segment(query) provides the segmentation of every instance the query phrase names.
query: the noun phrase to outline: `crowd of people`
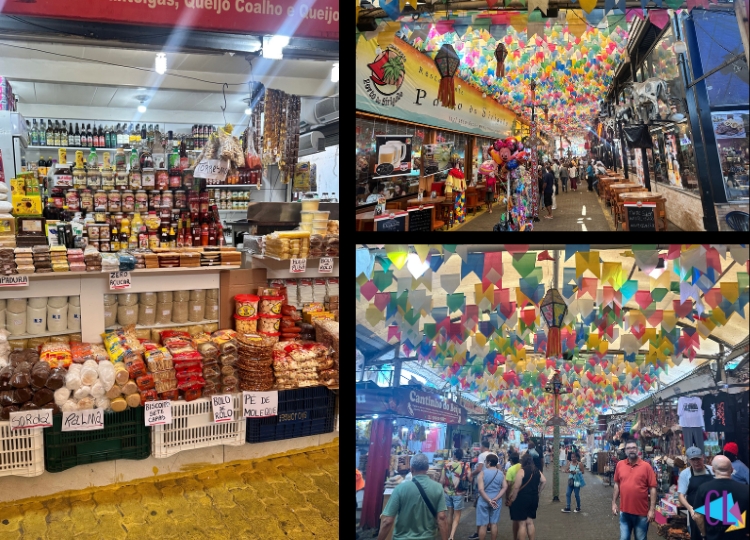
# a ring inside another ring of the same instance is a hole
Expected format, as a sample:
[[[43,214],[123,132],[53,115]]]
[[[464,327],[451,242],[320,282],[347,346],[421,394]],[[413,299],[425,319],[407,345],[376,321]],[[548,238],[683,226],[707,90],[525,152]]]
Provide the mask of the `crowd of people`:
[[[578,192],[579,184],[585,179],[588,186],[588,191],[594,191],[598,182],[597,175],[607,173],[603,162],[583,158],[565,160],[553,159],[538,166],[538,178],[540,197],[540,209],[546,210],[547,214],[543,218],[553,219],[552,211],[556,209],[557,196],[561,193],[560,187],[562,186],[562,192],[568,192],[568,182],[570,182],[570,191]]]
[[[542,470],[557,454],[563,479],[567,480],[566,503],[562,513],[581,513],[580,490],[586,485],[580,448],[562,445],[556,450],[548,445],[538,450],[532,441],[523,453],[512,447],[500,447],[491,452],[489,441],[483,439],[476,467],[471,471],[461,449],[455,449],[451,458],[444,463],[439,483],[427,477],[428,457],[420,453],[411,459],[411,480],[403,482],[396,487],[382,514],[378,540],[385,540],[393,529],[393,540],[412,538],[435,538],[438,533],[442,540],[453,540],[472,485],[476,481],[476,532],[468,538],[483,540],[489,535],[496,540],[503,506],[507,507],[512,522],[513,540],[536,540],[535,521],[539,502],[539,497],[547,481]],[[722,455],[714,457],[711,466],[705,464],[702,450],[694,446],[685,451],[691,465],[679,475],[678,490],[680,503],[688,510],[691,540],[732,540],[743,538],[744,529],[730,535],[721,520],[707,519],[705,514],[695,510],[714,494],[731,493],[742,513],[748,509],[748,469],[737,457],[737,444],[728,442]],[[619,517],[620,540],[646,540],[649,524],[654,521],[657,501],[657,482],[653,466],[639,457],[639,444],[631,439],[624,444],[624,455],[615,468],[612,513]],[[571,509],[571,496],[576,500],[576,509]]]

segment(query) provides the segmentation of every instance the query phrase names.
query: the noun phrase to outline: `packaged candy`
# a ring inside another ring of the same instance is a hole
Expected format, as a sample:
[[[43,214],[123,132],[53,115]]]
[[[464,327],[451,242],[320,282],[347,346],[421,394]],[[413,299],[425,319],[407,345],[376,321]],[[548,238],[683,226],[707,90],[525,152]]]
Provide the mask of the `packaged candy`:
[[[148,389],[150,390],[140,391],[141,401],[141,407],[148,401],[155,401],[159,399],[158,393],[152,389]]]
[[[69,367],[72,361],[72,357],[69,343],[49,342],[43,345],[41,350],[40,359],[48,363],[52,367]]]
[[[91,348],[90,344],[78,342],[74,342],[70,344],[70,350],[72,357],[72,362],[77,363],[82,363],[88,360],[95,360],[95,357]]]
[[[150,374],[146,374],[141,376],[136,379],[136,383],[138,387],[141,390],[142,394],[144,390],[150,390],[154,388],[154,377]]]
[[[136,379],[146,374],[146,367],[142,360],[130,363],[127,367],[131,379]]]

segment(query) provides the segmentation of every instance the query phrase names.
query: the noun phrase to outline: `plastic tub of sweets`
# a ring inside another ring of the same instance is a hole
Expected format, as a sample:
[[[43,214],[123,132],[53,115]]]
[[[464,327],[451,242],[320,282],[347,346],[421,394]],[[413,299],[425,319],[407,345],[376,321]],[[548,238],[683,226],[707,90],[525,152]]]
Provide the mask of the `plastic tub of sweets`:
[[[248,317],[244,317],[234,314],[235,322],[235,329],[239,332],[244,334],[249,333],[253,334],[257,332],[257,326],[258,316]]]
[[[33,308],[46,308],[48,299],[45,297],[36,297],[28,299],[28,307]]]
[[[258,324],[258,328],[261,333],[266,332],[279,332],[279,330],[281,315],[275,316],[269,316],[261,315]]]
[[[62,332],[67,329],[68,315],[68,306],[66,301],[64,307],[54,307],[48,304],[47,311],[47,321],[48,331],[53,332]]]
[[[320,201],[316,199],[312,199],[308,200],[302,200],[301,203],[302,207],[302,211],[318,211]]]
[[[47,307],[46,306],[37,308],[29,306],[26,312],[26,332],[29,334],[40,334],[46,332],[46,325]]]
[[[283,296],[262,296],[260,301],[259,308],[259,314],[263,316],[273,316],[280,315],[281,311],[281,308],[284,298]]]
[[[301,222],[300,225],[300,229],[306,231],[312,232],[313,230],[313,223],[311,222]]]
[[[314,213],[313,221],[320,221],[325,220],[327,224],[327,222],[330,214],[330,211],[321,211],[319,210]]]
[[[311,223],[313,220],[313,216],[317,213],[314,211],[304,211],[304,210],[300,212],[301,218],[302,219],[300,219],[302,223]]]
[[[24,298],[16,298],[12,299],[8,299],[6,308],[8,312],[13,313],[21,313],[25,314],[27,307],[27,300]]]
[[[53,296],[48,298],[47,305],[54,308],[61,308],[67,305],[68,301],[68,296]]]
[[[243,317],[252,317],[257,315],[260,298],[255,295],[244,294],[242,295],[236,295],[235,298],[236,315]]]

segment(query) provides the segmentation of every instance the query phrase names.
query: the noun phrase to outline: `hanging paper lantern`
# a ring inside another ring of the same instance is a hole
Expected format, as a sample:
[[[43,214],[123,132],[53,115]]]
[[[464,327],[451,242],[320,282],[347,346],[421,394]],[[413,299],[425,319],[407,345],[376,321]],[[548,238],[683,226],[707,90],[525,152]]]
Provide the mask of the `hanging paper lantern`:
[[[459,66],[460,61],[458,55],[452,46],[448,44],[443,44],[435,57],[435,63],[441,76],[438,98],[440,102],[443,106],[451,109],[455,108],[455,99],[453,78]]]
[[[494,54],[497,61],[497,71],[498,77],[502,78],[505,77],[505,69],[504,62],[507,56],[507,49],[503,43],[499,43],[496,48]]]

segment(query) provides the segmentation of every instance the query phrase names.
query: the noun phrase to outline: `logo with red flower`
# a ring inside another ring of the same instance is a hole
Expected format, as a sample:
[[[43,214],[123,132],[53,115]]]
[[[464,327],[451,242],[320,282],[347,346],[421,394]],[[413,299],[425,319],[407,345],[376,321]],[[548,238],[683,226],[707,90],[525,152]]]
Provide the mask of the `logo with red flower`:
[[[390,46],[384,51],[378,50],[375,60],[367,66],[371,69],[370,80],[374,83],[374,87],[381,95],[388,96],[395,94],[400,88],[403,83],[405,75],[405,55],[395,47]]]

